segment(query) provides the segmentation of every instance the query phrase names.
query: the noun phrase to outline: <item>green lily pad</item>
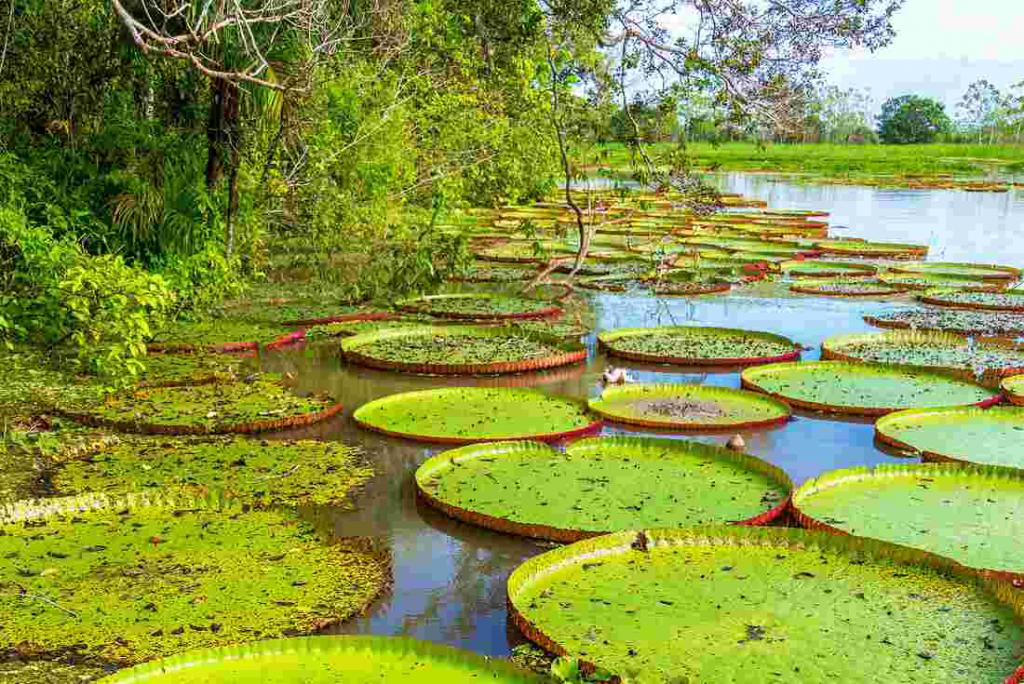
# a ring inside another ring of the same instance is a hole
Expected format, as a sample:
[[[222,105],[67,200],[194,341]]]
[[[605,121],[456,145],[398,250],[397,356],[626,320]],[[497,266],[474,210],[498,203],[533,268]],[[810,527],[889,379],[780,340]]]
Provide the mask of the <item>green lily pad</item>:
[[[1011,402],[1018,405],[1024,405],[1024,375],[1014,375],[1003,380],[1001,384],[1001,388]]]
[[[315,340],[332,337],[345,337],[388,330],[400,329],[417,328],[435,323],[436,319],[424,316],[393,316],[383,319],[345,321],[314,325],[306,330],[306,337]]]
[[[689,365],[746,365],[799,359],[800,347],[787,338],[769,333],[726,328],[687,326],[671,326],[655,328],[622,328],[601,332],[598,336],[599,343],[610,354],[634,360],[658,363],[671,363]]]
[[[852,256],[907,258],[922,258],[928,254],[928,246],[900,243],[873,242],[858,240],[831,240],[814,241],[814,247],[826,254],[834,254]]]
[[[199,350],[222,351],[238,351],[255,350],[259,345],[271,343],[288,332],[278,324],[259,323],[242,320],[216,318],[202,321],[180,321],[172,323],[157,331],[148,346],[151,351],[186,351]]]
[[[310,424],[340,412],[340,406],[323,397],[301,397],[291,392],[272,377],[256,376],[244,382],[229,382],[200,385],[144,388],[107,397],[103,402],[84,409],[59,407],[59,411],[84,424],[128,431],[165,434],[209,434],[257,432]]]
[[[257,637],[316,631],[360,612],[390,580],[387,564],[378,555],[357,550],[351,543],[328,545],[307,525],[290,516],[270,510],[242,512],[241,507],[182,497],[116,497],[91,496],[21,503],[0,510],[0,557],[6,559],[0,569],[0,641],[6,651],[30,657],[73,657],[76,661],[130,664],[196,647],[237,642]]]
[[[972,341],[961,335],[930,331],[911,331],[897,330],[875,333],[840,335],[827,338],[822,345],[822,358],[959,371],[979,377],[998,376],[1024,372],[1024,346],[1004,341]]]
[[[876,438],[883,443],[920,454],[927,460],[968,462],[977,464],[1024,468],[1024,408],[998,406],[990,408],[962,407],[903,411],[880,418],[875,425]]]
[[[452,387],[394,394],[366,403],[354,412],[353,417],[362,427],[389,435],[430,442],[449,443],[526,439],[557,439],[593,431],[600,427],[600,422],[589,414],[583,401],[549,395],[536,390],[512,388]]]
[[[531,280],[539,273],[536,268],[514,266],[484,265],[471,267],[458,279],[467,282],[488,282],[513,283]]]
[[[869,264],[863,264],[839,262],[812,260],[793,260],[780,263],[780,270],[787,275],[805,278],[862,277],[871,277],[877,272],[877,268]]]
[[[229,380],[247,374],[248,363],[246,359],[235,355],[199,353],[188,354],[151,354],[144,359],[145,369],[140,376],[141,383],[150,386],[178,384],[199,384],[204,382]]]
[[[785,404],[769,397],[746,391],[714,386],[682,384],[632,384],[606,387],[600,398],[589,400],[591,410],[608,419],[622,423],[660,429],[685,430],[729,430],[768,427],[784,423],[790,418],[790,410]]]
[[[540,678],[500,660],[488,658],[442,645],[396,637],[362,636],[317,636],[300,638],[270,640],[249,644],[188,652],[119,672],[103,680],[106,684],[138,684],[142,683],[205,684],[212,682],[230,682],[234,684],[366,684],[384,682],[401,682],[405,684],[468,684],[485,681],[501,684],[522,684],[541,682]]]
[[[865,282],[803,283],[792,283],[790,290],[798,293],[819,296],[844,297],[873,297],[900,294],[906,291],[902,286],[870,282]]]
[[[733,286],[728,282],[717,282],[714,278],[704,282],[664,281],[658,283],[652,288],[657,295],[672,296],[694,296],[718,294],[730,291]]]
[[[997,292],[1004,286],[998,281],[979,279],[972,279],[960,276],[949,276],[936,273],[909,273],[893,272],[880,274],[877,278],[884,283],[909,289],[921,290],[933,288],[940,288],[959,289],[978,292]]]
[[[445,318],[477,319],[536,318],[561,314],[561,309],[548,303],[535,299],[507,296],[485,293],[469,294],[432,295],[397,303],[398,308],[409,312]]]
[[[96,492],[119,494],[141,491],[186,490],[200,496],[210,491],[223,491],[249,504],[262,506],[277,505],[322,504],[349,506],[349,495],[372,476],[373,471],[362,462],[359,450],[336,442],[304,441],[261,441],[241,438],[193,439],[142,438],[120,441],[92,451],[77,459],[64,459],[64,465],[51,476],[52,489],[61,496]]]
[[[524,562],[508,579],[510,618],[529,638],[556,654],[566,653],[633,681],[696,682],[711,684],[761,684],[765,682],[897,682],[906,683],[967,682],[1001,684],[1018,664],[1024,625],[1024,599],[1008,585],[978,578],[948,560],[878,541],[784,528],[722,526],[617,533],[558,548]]]
[[[103,385],[93,379],[76,377],[59,367],[56,362],[40,349],[18,346],[11,350],[6,349],[0,343],[0,365],[4,370],[4,381],[0,383],[0,429],[4,428],[5,419],[21,417],[41,412],[59,399],[69,403],[87,403],[101,400],[104,392]]]
[[[416,472],[417,489],[427,502],[455,518],[508,533],[566,542],[609,532],[654,525],[670,527],[729,522],[766,523],[782,514],[792,483],[783,471],[754,457],[701,443],[668,439],[611,437],[586,439],[569,444],[564,453],[537,442],[506,442],[468,446],[444,452],[426,461]]]
[[[993,466],[952,466],[944,464],[887,465],[873,468],[859,467],[830,472],[805,482],[794,494],[793,503],[802,524],[826,528],[903,545],[946,556],[969,567],[1000,572],[1024,579],[1024,556],[1020,552],[1020,541],[1024,536],[1024,471]]]
[[[342,351],[347,360],[372,367],[410,372],[446,374],[493,374],[531,371],[583,362],[586,358],[586,349],[582,344],[563,341],[553,337],[517,332],[503,328],[462,327],[426,327],[389,330],[350,337],[341,343]]]
[[[811,410],[874,416],[911,408],[924,408],[974,404],[987,405],[997,402],[999,397],[989,390],[973,382],[945,374],[906,367],[875,365],[838,361],[812,362],[776,364],[745,369],[741,376],[743,387],[760,391],[783,400],[796,407]]]
[[[939,262],[920,262],[918,263],[902,264],[892,267],[893,272],[937,274],[946,277],[963,277],[969,279],[1015,280],[1021,276],[1020,269],[1008,266],[982,264]]]
[[[935,289],[925,291],[918,296],[919,300],[926,304],[957,309],[972,309],[1024,313],[1024,291],[984,292],[974,292],[952,289]]]
[[[905,309],[881,314],[864,316],[865,321],[874,327],[893,329],[913,329],[943,331],[972,336],[1017,338],[1024,337],[1024,316],[1006,312],[992,312],[961,310]]]

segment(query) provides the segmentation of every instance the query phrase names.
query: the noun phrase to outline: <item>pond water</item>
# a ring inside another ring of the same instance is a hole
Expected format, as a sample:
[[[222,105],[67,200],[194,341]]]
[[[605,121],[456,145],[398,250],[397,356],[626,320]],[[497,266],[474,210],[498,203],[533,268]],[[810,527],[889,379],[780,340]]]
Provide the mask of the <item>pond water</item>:
[[[503,657],[522,639],[506,621],[505,579],[519,562],[546,549],[545,545],[492,532],[456,522],[418,504],[412,477],[417,466],[438,449],[363,432],[352,421],[346,416],[300,433],[362,446],[378,474],[358,497],[356,511],[329,513],[327,521],[338,535],[372,537],[391,551],[395,585],[365,616],[338,628],[341,632],[413,636]],[[773,208],[828,209],[837,232],[877,240],[927,243],[932,247],[931,260],[995,262],[1024,267],[1024,194],[975,194],[951,191],[887,190],[838,186],[816,187],[780,182],[768,176],[731,174],[719,178],[724,189],[767,200]],[[866,302],[783,295],[777,286],[697,299],[620,295],[595,295],[599,330],[617,327],[685,323],[748,328],[783,334],[811,348],[803,358],[816,359],[821,341],[832,334],[870,330],[861,318],[865,313],[892,308],[894,300]],[[327,390],[351,410],[372,399],[397,392],[456,384],[538,387],[553,393],[582,397],[597,395],[601,373],[611,363],[596,353],[593,336],[587,365],[537,374],[493,378],[443,378],[410,376],[343,365],[329,343],[269,356],[263,363],[270,370],[295,372],[299,390]],[[899,461],[874,447],[872,423],[798,415],[791,423],[774,430],[743,433],[749,451],[784,468],[797,482],[837,467]],[[704,383],[739,387],[739,373],[682,372],[615,361],[643,381]],[[729,435],[699,438],[720,443]]]

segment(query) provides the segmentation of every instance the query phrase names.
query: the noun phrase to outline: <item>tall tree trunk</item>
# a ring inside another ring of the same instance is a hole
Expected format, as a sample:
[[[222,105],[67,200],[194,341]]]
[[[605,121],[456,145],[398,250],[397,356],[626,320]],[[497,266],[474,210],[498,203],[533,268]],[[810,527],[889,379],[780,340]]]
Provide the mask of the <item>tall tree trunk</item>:
[[[212,84],[212,92],[208,115],[207,128],[208,155],[206,169],[206,185],[208,190],[212,195],[226,170],[228,174],[228,199],[226,215],[226,231],[227,255],[231,257],[234,247],[234,221],[238,207],[238,194],[237,177],[240,160],[240,92],[237,84],[223,79],[216,79]]]

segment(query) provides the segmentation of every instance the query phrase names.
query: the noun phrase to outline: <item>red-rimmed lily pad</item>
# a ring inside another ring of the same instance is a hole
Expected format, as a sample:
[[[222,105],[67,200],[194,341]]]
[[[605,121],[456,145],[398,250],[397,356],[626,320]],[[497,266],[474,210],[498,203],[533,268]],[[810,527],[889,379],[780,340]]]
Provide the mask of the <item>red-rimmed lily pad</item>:
[[[396,306],[404,311],[444,318],[479,320],[537,318],[560,315],[563,311],[558,307],[541,300],[486,293],[431,295],[401,302]]]
[[[783,471],[755,457],[700,443],[669,439],[605,437],[574,442],[563,452],[537,442],[504,442],[464,447],[442,453],[426,461],[415,473],[419,492],[426,501],[452,517],[503,532],[563,542],[570,542],[604,533],[654,525],[670,527],[717,523],[765,524],[783,513],[792,484]]]
[[[829,472],[804,483],[793,495],[794,513],[802,525],[891,542],[946,556],[966,566],[1020,582],[1024,580],[1024,555],[1020,551],[1020,541],[1024,535],[1024,471],[1015,468],[938,464],[886,465],[873,468],[859,467]]]
[[[800,357],[800,346],[788,338],[770,333],[727,328],[688,326],[669,326],[656,328],[620,328],[599,333],[598,340],[602,348],[612,355],[645,362],[690,365],[749,365],[794,360]]]
[[[929,331],[896,330],[883,332],[836,335],[827,339],[822,343],[822,358],[947,370],[961,372],[970,377],[987,378],[1024,373],[1024,345],[1002,340],[974,341],[964,336],[948,333]]]
[[[58,412],[86,425],[139,433],[189,435],[265,432],[306,425],[324,420],[340,412],[343,407],[324,396],[299,397],[273,378],[262,376],[243,382],[220,382],[194,386],[177,386],[144,388],[109,396],[102,403],[91,406],[56,407]]]
[[[985,409],[974,407],[960,407],[902,411],[880,418],[875,425],[876,438],[884,444],[919,454],[926,460],[959,462],[1020,468],[1024,470],[1024,407],[998,406]]]
[[[354,336],[341,342],[343,357],[352,362],[376,368],[416,373],[439,374],[496,374],[532,371],[583,362],[586,358],[586,349],[582,344],[544,335],[514,331],[503,328],[462,327],[424,327],[382,331]]]
[[[584,402],[572,398],[553,396],[532,389],[473,387],[454,387],[401,393],[384,397],[365,404],[355,411],[353,417],[361,427],[388,435],[429,442],[462,444],[478,441],[492,441],[526,439],[556,440],[593,432],[600,428],[602,422],[590,415]]]
[[[102,681],[109,684],[207,684],[211,682],[238,684],[375,684],[382,682],[401,682],[405,684],[469,684],[484,681],[500,684],[540,684],[541,679],[502,660],[489,658],[443,645],[397,637],[365,636],[315,636],[261,641],[254,643],[187,652],[118,672]]]
[[[866,322],[874,327],[893,329],[912,329],[944,331],[979,337],[1000,337],[1013,338],[1024,337],[1024,315],[1006,312],[992,312],[965,310],[910,309],[903,309],[881,314],[863,316]]]
[[[900,264],[891,268],[892,272],[934,274],[946,277],[960,277],[968,279],[991,280],[1017,280],[1021,275],[1021,270],[1014,267],[997,265],[947,262],[922,262],[918,263]]]
[[[997,292],[1006,287],[1006,282],[981,279],[972,279],[956,276],[949,276],[933,273],[906,273],[892,272],[882,274],[877,277],[881,282],[906,289],[923,290],[935,288],[954,289],[976,292]]]
[[[756,393],[716,386],[681,384],[631,384],[607,387],[599,398],[590,400],[590,407],[596,413],[615,422],[658,429],[688,431],[710,431],[762,428],[784,424],[791,417],[787,404]]]
[[[1017,375],[1004,379],[1001,384],[1001,388],[1011,403],[1024,406],[1024,375]]]
[[[901,294],[907,290],[903,287],[896,285],[872,282],[841,282],[827,283],[807,282],[809,283],[795,283],[790,286],[790,290],[797,293],[810,295],[832,297],[877,297]]]
[[[808,682],[891,682],[930,684],[942,681],[1000,684],[1018,667],[1024,624],[1024,597],[1003,582],[980,578],[954,562],[918,551],[874,540],[785,528],[721,526],[617,533],[558,548],[528,560],[513,572],[508,582],[510,620],[530,639],[554,654],[566,654],[630,680],[639,673],[654,682],[688,681],[715,684],[761,684],[767,680],[797,684]]]
[[[856,277],[872,277],[877,271],[877,266],[866,264],[813,260],[791,260],[780,263],[780,270],[787,275],[803,278],[833,278]]]
[[[913,259],[922,258],[928,254],[928,247],[923,245],[900,243],[871,242],[862,240],[844,239],[818,241],[813,243],[815,248],[826,254],[871,257],[887,257],[901,259]]]
[[[930,305],[958,309],[971,309],[987,311],[1002,311],[1024,313],[1024,291],[1014,290],[999,292],[974,292],[952,289],[937,289],[924,291],[917,297],[921,302]]]
[[[963,405],[990,405],[998,402],[1000,397],[979,384],[951,375],[905,367],[831,361],[774,364],[745,369],[741,375],[743,387],[760,391],[802,409],[867,416],[876,416],[910,408],[924,408]]]

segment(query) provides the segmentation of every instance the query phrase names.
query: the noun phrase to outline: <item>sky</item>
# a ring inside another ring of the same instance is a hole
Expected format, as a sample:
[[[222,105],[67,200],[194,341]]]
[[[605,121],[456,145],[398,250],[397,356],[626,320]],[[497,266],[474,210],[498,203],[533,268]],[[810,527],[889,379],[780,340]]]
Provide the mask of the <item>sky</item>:
[[[831,55],[820,65],[828,81],[838,86],[870,90],[877,107],[888,97],[909,93],[929,96],[945,103],[950,114],[955,114],[955,106],[970,83],[984,77],[1001,89],[1024,80],[1024,0],[908,0],[894,19],[895,37],[890,45],[873,53],[865,51],[843,51]]]

